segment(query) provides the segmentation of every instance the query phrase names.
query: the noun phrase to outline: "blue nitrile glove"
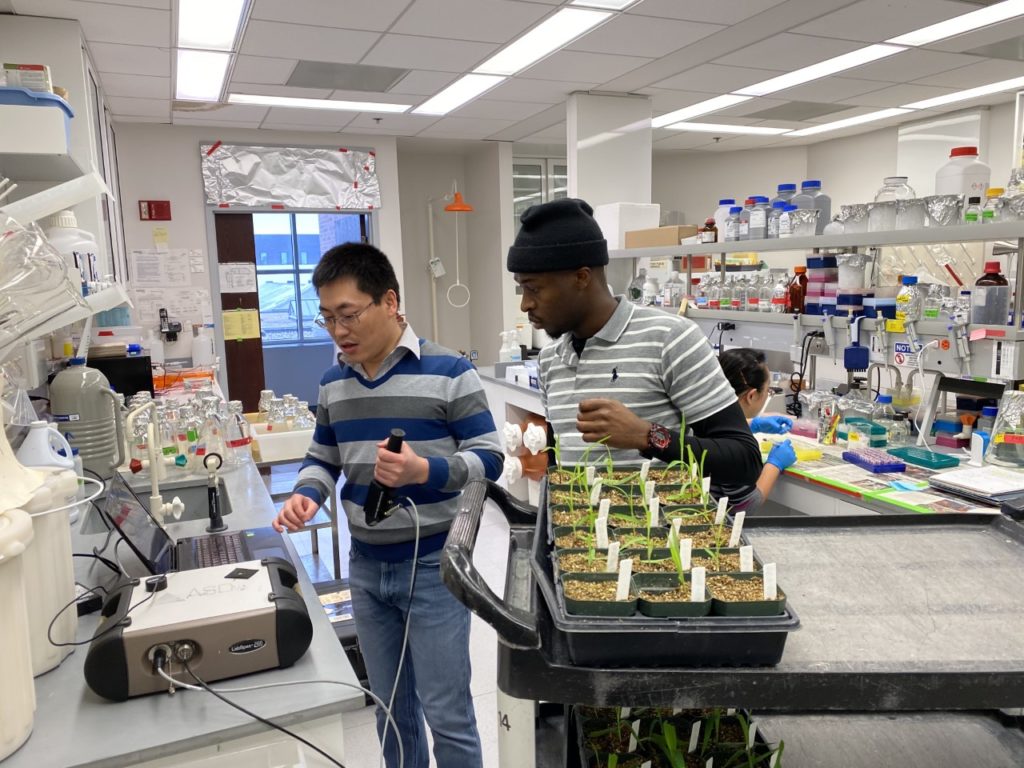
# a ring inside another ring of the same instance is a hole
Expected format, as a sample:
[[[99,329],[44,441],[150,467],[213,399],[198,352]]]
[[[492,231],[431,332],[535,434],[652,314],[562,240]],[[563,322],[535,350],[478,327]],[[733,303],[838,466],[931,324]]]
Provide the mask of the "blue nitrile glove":
[[[785,434],[789,432],[792,426],[792,420],[783,416],[757,416],[750,422],[751,431],[755,433],[780,434]]]
[[[794,449],[789,440],[785,440],[775,445],[770,451],[765,464],[774,465],[781,472],[796,463],[797,459]]]

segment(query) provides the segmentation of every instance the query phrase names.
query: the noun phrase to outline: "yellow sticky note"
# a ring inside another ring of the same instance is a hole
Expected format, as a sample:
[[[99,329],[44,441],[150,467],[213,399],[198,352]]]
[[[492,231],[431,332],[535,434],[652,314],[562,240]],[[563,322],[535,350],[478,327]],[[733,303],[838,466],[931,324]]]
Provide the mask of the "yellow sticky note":
[[[155,249],[165,251],[168,249],[169,241],[169,235],[167,227],[163,226],[155,226],[153,229],[153,241]]]
[[[260,331],[259,314],[257,310],[230,310],[222,313],[223,334],[226,341],[260,338]]]
[[[904,321],[900,319],[887,319],[885,323],[885,328],[888,333],[905,333]]]

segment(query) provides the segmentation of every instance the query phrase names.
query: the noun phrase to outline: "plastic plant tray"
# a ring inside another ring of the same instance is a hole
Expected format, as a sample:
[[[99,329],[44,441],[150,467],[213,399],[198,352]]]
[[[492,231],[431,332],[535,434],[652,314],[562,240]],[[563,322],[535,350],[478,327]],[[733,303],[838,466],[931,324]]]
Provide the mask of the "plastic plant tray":
[[[908,463],[931,469],[941,469],[955,467],[960,464],[960,459],[956,457],[913,446],[906,446],[888,449],[888,453],[901,459]]]
[[[902,472],[906,471],[906,464],[900,461],[893,460],[889,455],[882,451],[870,449],[859,449],[852,451],[843,451],[842,458],[846,461],[861,467],[872,473],[881,473]]]

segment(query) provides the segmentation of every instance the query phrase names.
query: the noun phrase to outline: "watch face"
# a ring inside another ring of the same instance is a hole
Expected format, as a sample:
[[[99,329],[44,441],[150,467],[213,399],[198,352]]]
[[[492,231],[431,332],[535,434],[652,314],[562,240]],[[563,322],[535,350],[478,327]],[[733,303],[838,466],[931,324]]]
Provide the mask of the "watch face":
[[[651,447],[658,450],[663,450],[668,447],[671,437],[669,430],[661,425],[653,424],[650,429],[649,434],[649,442]]]

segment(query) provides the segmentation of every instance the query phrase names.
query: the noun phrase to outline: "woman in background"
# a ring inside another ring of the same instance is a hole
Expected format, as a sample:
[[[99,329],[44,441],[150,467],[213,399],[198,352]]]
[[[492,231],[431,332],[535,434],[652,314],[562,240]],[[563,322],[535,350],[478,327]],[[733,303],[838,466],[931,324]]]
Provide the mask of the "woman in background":
[[[750,423],[751,431],[757,433],[786,434],[792,426],[792,421],[784,416],[761,416],[769,398],[770,373],[763,351],[747,348],[728,349],[720,354],[719,361],[725,375],[737,396],[744,415]],[[755,495],[742,506],[748,509],[753,509],[761,505],[769,495],[777,480],[784,470],[796,462],[795,452],[789,440],[775,444],[769,453],[757,482]]]

